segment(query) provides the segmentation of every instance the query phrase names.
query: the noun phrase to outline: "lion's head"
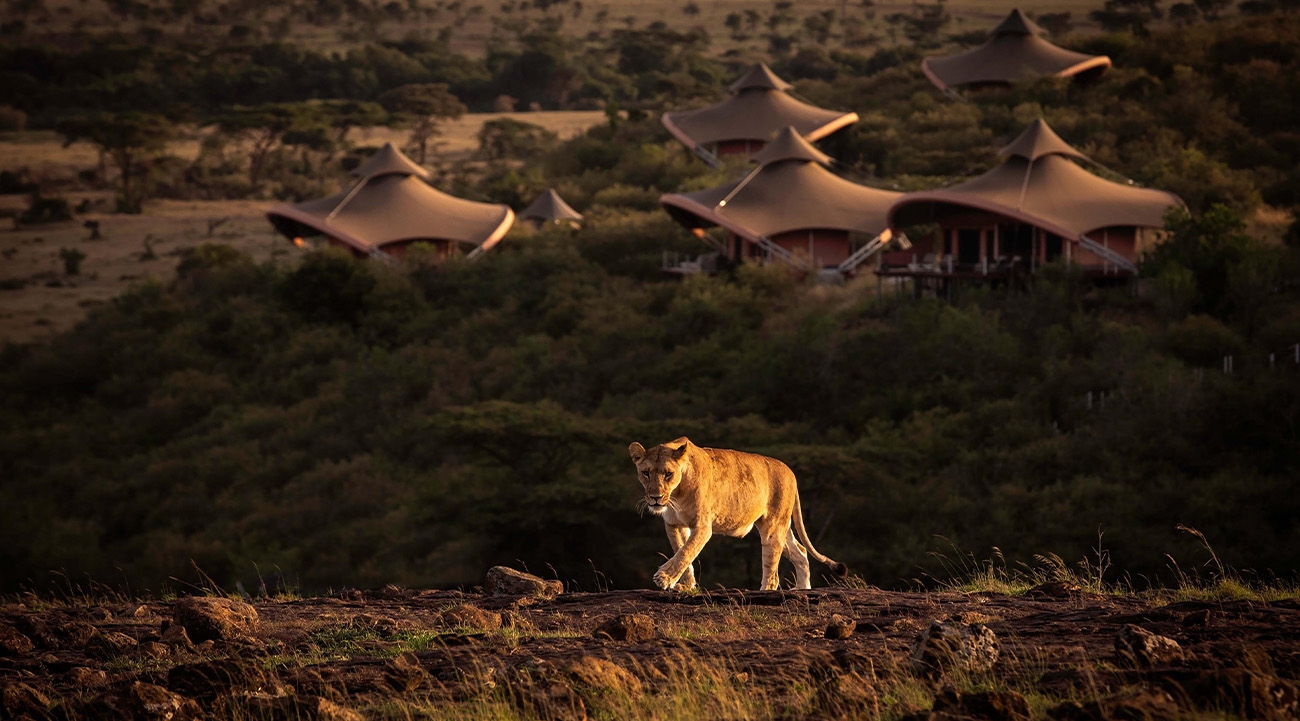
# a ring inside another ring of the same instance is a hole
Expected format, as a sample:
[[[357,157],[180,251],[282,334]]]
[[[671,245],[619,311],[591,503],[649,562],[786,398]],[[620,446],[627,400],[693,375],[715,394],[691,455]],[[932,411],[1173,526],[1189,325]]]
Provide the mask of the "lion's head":
[[[673,492],[681,482],[681,471],[690,441],[684,438],[667,444],[663,444],[653,447],[647,451],[640,443],[634,442],[629,447],[629,453],[638,470],[638,479],[643,487],[645,508],[657,515],[663,514],[671,504]]]

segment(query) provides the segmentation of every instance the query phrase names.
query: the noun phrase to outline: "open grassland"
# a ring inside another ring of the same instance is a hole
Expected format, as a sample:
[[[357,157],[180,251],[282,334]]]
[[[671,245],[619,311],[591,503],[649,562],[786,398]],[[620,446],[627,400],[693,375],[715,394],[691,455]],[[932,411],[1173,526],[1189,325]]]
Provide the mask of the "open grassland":
[[[178,709],[179,719],[200,706],[209,718],[452,719],[631,719],[924,718],[931,709],[948,712],[943,718],[1017,720],[1051,718],[1294,718],[1300,662],[1300,601],[1295,594],[1272,600],[1223,598],[1167,603],[1131,595],[1097,594],[1057,586],[1014,596],[990,591],[909,593],[847,588],[762,592],[723,590],[694,594],[642,590],[563,594],[552,599],[389,587],[375,592],[345,591],[314,598],[278,597],[253,601],[258,620],[253,626],[203,641],[173,627],[182,620],[174,600],[79,596],[57,601],[29,594],[0,606],[0,624],[9,639],[31,638],[0,667],[7,700],[18,698],[54,718],[79,718],[144,696]],[[921,633],[937,622],[996,636],[996,660],[991,667],[965,668],[960,657],[919,656],[914,650]],[[1159,660],[1118,653],[1116,643],[1133,625],[1175,641],[1179,653]],[[599,632],[611,618],[639,614],[638,632],[626,638]],[[835,615],[857,624],[846,638],[827,637]]]
[[[110,300],[132,285],[148,281],[169,282],[183,253],[205,242],[229,245],[261,262],[293,263],[300,252],[275,232],[264,216],[274,200],[156,200],[146,203],[142,215],[111,214],[112,192],[70,191],[62,195],[74,207],[86,202],[87,212],[77,215],[73,221],[15,228],[7,218],[0,222],[0,343],[37,341],[72,327],[92,306]],[[37,182],[57,184],[75,179],[79,171],[96,168],[99,153],[88,143],[63,144],[53,132],[10,134],[0,141],[0,170],[26,170]],[[437,145],[438,163],[445,166],[466,162],[478,146],[477,132],[490,120],[508,117],[539,125],[565,140],[604,120],[603,112],[581,111],[468,114],[445,123]],[[399,129],[373,128],[356,131],[353,143],[362,146],[405,142],[407,134]],[[170,144],[166,152],[191,162],[198,154],[199,140],[190,137]],[[0,195],[0,211],[11,215],[22,211],[30,201],[26,195]],[[70,275],[60,254],[65,248],[86,254],[76,274]],[[82,224],[98,221],[102,239],[90,240],[91,232]]]

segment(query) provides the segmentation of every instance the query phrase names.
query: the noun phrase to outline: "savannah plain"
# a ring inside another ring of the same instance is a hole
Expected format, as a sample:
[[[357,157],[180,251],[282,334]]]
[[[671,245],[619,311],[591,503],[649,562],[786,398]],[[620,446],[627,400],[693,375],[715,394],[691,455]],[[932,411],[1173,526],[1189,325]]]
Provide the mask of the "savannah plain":
[[[919,72],[919,58],[970,47],[1016,3],[712,2],[114,2],[7,2],[0,17],[0,109],[25,107],[23,127],[0,131],[0,170],[23,189],[0,199],[0,719],[1060,719],[1300,719],[1300,442],[1300,234],[1297,230],[1300,22],[1288,2],[1152,6],[1144,3],[1018,5],[1053,27],[1053,42],[1113,56],[1115,68],[1093,87],[1046,81],[958,100],[938,94]],[[772,267],[744,267],[716,277],[665,278],[663,253],[689,257],[707,249],[657,209],[658,194],[713,186],[737,171],[706,169],[658,126],[660,111],[714,103],[747,62],[766,60],[810,103],[858,111],[862,122],[822,145],[854,181],[897,189],[940,187],[991,168],[1004,141],[1040,116],[1111,176],[1177,192],[1189,205],[1133,285],[1095,288],[1059,267],[1022,286],[913,300],[868,273],[837,286],[808,283]],[[439,189],[519,209],[551,186],[587,216],[582,230],[517,228],[479,261],[387,267],[293,246],[265,221],[268,207],[337,192],[352,165],[387,141],[413,152],[410,112],[390,109],[384,93],[405,83],[444,83],[465,107],[438,119],[426,162]],[[626,444],[688,436],[699,443],[778,456],[797,472],[809,532],[820,550],[850,566],[847,580],[814,576],[813,590],[757,591],[757,540],[713,539],[700,557],[701,592],[657,591],[649,578],[669,551],[659,519],[636,514],[639,492]],[[166,117],[169,137],[138,160],[139,212],[118,212],[124,184],[112,154],[68,136],[61,119],[139,111]],[[249,179],[259,127],[234,121],[237,107],[282,104],[301,114]],[[70,218],[20,223],[35,188],[68,208]],[[374,102],[364,123],[313,112],[335,100]],[[1134,12],[1140,27],[1090,12]],[[191,92],[168,74],[211,84]]]

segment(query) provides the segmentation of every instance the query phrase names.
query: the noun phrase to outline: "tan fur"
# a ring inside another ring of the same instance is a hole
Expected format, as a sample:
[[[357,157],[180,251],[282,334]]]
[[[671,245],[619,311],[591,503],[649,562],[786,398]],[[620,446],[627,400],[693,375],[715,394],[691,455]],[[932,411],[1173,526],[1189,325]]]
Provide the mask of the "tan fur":
[[[694,589],[697,584],[692,563],[714,533],[741,538],[756,528],[760,534],[763,551],[762,590],[778,589],[778,562],[783,553],[796,567],[795,588],[811,588],[808,553],[842,577],[848,568],[817,552],[809,541],[802,517],[795,476],[783,462],[764,456],[723,449],[701,448],[684,437],[646,450],[639,442],[628,446],[646,496],[642,502],[652,512],[663,517],[674,555],[655,572],[653,581],[661,588]]]

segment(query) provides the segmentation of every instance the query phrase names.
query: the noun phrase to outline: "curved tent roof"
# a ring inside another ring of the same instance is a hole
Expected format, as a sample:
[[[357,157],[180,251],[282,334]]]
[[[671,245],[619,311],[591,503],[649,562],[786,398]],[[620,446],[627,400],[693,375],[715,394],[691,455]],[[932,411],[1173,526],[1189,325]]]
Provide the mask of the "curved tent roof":
[[[988,83],[1014,83],[1029,77],[1046,76],[1070,77],[1089,70],[1103,71],[1112,64],[1108,56],[1092,56],[1064,49],[1038,37],[1044,30],[1016,8],[990,32],[990,39],[981,46],[968,51],[944,57],[925,58],[922,62],[922,68],[929,80],[942,90],[965,85]]]
[[[380,250],[385,246],[408,241],[440,239],[470,244],[486,250],[500,241],[513,223],[514,213],[508,206],[475,202],[454,197],[437,190],[423,181],[429,174],[389,143],[353,172],[361,178],[352,186],[332,196],[291,205],[274,206],[267,211],[268,218],[282,234],[292,238],[301,234],[302,225],[328,236],[362,253]]]
[[[886,215],[889,206],[902,194],[862,186],[834,175],[826,166],[830,158],[814,148],[792,127],[787,127],[754,159],[759,165],[741,180],[721,186],[691,193],[665,194],[659,202],[680,224],[696,228],[720,226],[751,241],[785,232],[810,229],[829,229],[860,232],[877,235],[887,230]]]
[[[933,221],[944,214],[944,206],[980,209],[999,214],[1071,239],[1102,228],[1116,226],[1163,227],[1163,215],[1169,207],[1183,204],[1181,199],[1171,193],[1116,183],[1097,176],[1076,164],[1069,158],[1088,159],[1064,142],[1040,118],[1000,152],[1008,157],[1001,165],[978,177],[948,188],[906,194],[889,209],[889,226],[895,228]]]
[[[521,217],[528,219],[553,220],[564,220],[583,221],[583,216],[566,203],[552,187],[546,190],[521,213]]]
[[[778,77],[763,62],[753,66],[738,80],[730,86],[733,96],[717,104],[700,109],[665,113],[661,119],[664,126],[679,140],[690,149],[718,142],[744,140],[766,141],[776,132],[787,126],[793,126],[810,141],[815,141],[859,120],[857,114],[822,109],[797,100],[786,92],[793,87]]]

